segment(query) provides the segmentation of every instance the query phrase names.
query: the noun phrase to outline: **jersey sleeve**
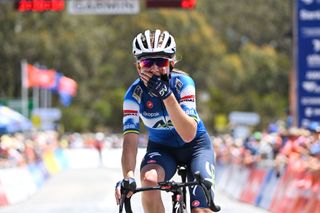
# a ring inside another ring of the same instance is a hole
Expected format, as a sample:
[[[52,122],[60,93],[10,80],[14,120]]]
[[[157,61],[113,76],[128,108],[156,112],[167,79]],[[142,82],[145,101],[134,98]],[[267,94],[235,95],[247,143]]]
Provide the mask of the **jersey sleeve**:
[[[139,134],[140,127],[139,120],[139,103],[138,103],[136,95],[137,95],[136,92],[133,91],[129,89],[126,94],[124,98],[123,107],[123,134],[131,133],[135,133]]]
[[[180,90],[180,98],[179,102],[181,107],[185,112],[185,113],[191,117],[193,117],[197,122],[197,124],[200,120],[199,116],[196,110],[196,103],[195,90],[195,86],[194,82],[192,78],[188,76],[183,76],[183,78],[180,78],[176,80],[181,82],[176,83],[176,85],[180,85],[181,89]]]

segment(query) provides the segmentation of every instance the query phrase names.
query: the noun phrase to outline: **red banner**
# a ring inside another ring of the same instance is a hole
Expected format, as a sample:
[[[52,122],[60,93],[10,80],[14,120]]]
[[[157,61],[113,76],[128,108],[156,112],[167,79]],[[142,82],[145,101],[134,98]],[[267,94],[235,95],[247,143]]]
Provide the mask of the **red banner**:
[[[28,11],[32,11],[41,12],[50,10],[53,11],[59,11],[64,10],[65,4],[64,0],[16,0],[15,4],[15,8],[19,11],[23,12]]]

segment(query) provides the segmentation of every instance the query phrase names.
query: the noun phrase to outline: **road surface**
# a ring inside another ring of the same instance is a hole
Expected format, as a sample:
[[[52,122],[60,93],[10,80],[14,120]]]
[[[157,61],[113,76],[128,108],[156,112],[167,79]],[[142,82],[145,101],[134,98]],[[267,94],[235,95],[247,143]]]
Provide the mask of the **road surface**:
[[[103,156],[103,164],[99,165],[98,155],[93,150],[89,151],[87,150],[77,154],[72,153],[70,159],[75,163],[71,163],[72,169],[65,170],[53,176],[33,195],[28,199],[20,203],[6,207],[0,208],[0,213],[90,213],[107,213],[118,212],[118,208],[115,204],[114,195],[114,185],[121,178],[120,161],[121,149],[109,149],[104,151]],[[222,208],[221,213],[259,213],[268,212],[262,209],[252,206],[230,199],[217,190],[216,201]],[[138,213],[143,212],[141,207],[139,194],[135,194],[132,200],[133,211]],[[166,204],[166,212],[170,212],[170,193],[163,192],[164,199]],[[138,158],[141,159],[145,150],[139,150]]]

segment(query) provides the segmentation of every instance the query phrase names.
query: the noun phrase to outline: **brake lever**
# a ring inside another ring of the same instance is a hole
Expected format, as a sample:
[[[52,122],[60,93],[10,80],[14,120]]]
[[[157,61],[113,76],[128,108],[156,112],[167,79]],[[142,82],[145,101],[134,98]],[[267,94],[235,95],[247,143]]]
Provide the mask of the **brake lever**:
[[[210,181],[206,180],[201,176],[199,171],[198,171],[194,173],[194,176],[196,180],[204,190],[204,192],[206,196],[208,205],[212,211],[217,212],[221,210],[220,206],[219,206],[215,204],[213,199],[211,195],[210,196],[210,192],[212,185],[212,183]]]

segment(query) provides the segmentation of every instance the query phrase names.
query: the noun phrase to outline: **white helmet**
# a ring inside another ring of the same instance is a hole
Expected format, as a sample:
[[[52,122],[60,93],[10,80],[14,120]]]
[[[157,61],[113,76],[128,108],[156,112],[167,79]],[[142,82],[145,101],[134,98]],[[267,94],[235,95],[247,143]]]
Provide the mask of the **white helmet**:
[[[158,28],[157,30],[153,31],[147,30],[143,33],[140,33],[134,38],[133,43],[133,47],[132,52],[134,55],[138,60],[146,56],[150,57],[151,56],[160,56],[172,58],[175,55],[176,51],[176,44],[173,36],[171,35],[166,31],[161,32]]]

